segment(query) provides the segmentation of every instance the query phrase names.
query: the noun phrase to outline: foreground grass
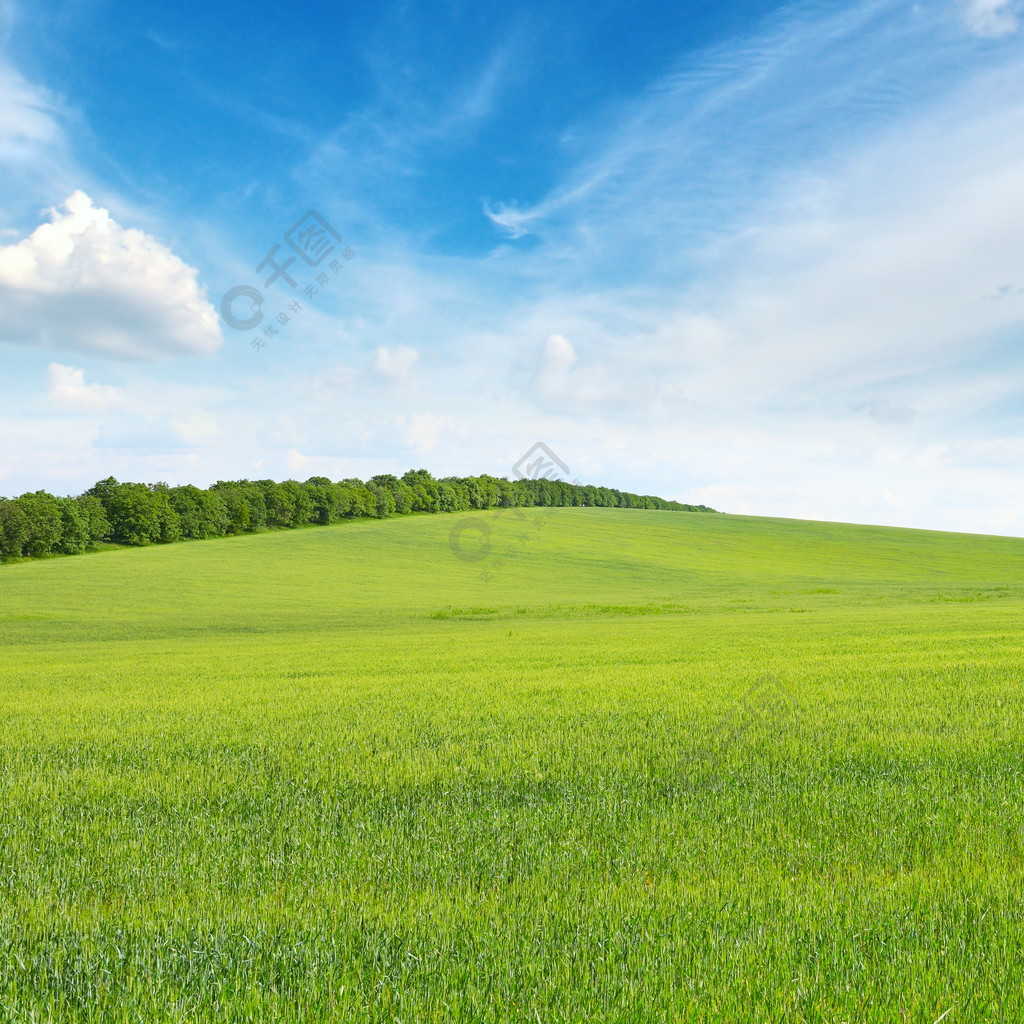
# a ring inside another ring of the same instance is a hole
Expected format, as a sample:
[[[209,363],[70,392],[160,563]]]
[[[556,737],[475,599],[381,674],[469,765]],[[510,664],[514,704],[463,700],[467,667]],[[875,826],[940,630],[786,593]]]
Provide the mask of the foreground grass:
[[[534,510],[477,517],[490,528],[488,558],[458,560],[448,547],[453,517],[418,517],[7,566],[0,570],[0,1019],[15,1021],[922,1021],[1024,1020],[1024,814],[1021,629],[1024,600],[1024,541],[638,510]]]

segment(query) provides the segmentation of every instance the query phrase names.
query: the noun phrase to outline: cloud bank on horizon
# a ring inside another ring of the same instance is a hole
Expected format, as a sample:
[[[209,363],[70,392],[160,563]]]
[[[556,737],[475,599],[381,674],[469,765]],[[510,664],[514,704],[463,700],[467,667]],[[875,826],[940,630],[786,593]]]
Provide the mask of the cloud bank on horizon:
[[[0,461],[0,493],[79,490],[103,476],[206,484],[222,476],[365,475],[425,465],[437,472],[505,474],[534,440],[546,440],[579,478],[740,512],[1024,534],[1024,34],[1015,0],[774,4],[734,1],[720,6],[536,4],[469,17],[413,3],[325,15],[316,30],[266,4],[242,24],[235,5],[189,16],[144,2],[77,9],[6,4],[0,17],[0,351],[0,430],[13,439]],[[355,251],[355,259],[330,273],[288,246],[287,230],[311,208]],[[263,296],[259,326],[239,332],[218,318],[219,296],[242,283]],[[108,52],[103,76],[90,62]],[[288,275],[267,279],[288,258]]]

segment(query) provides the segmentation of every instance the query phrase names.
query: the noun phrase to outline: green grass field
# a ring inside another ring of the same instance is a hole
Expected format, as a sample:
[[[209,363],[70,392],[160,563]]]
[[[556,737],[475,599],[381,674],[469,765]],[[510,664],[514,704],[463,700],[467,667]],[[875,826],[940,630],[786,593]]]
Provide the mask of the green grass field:
[[[700,514],[582,508],[470,514],[491,528],[489,556],[473,562],[453,557],[448,533],[461,516],[426,515],[0,566],[0,1021],[571,1021],[1018,1022],[1024,1019],[1024,541]]]

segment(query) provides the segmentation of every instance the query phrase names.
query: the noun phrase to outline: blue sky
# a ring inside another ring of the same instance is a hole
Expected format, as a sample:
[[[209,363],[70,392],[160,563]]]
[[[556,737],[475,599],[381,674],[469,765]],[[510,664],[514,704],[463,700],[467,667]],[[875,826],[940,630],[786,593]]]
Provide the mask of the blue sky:
[[[1024,34],[1018,0],[778,4],[384,3],[297,11],[263,4],[0,3],[0,493],[80,491],[100,477],[208,484],[219,478],[369,475],[423,466],[439,474],[510,473],[518,457],[539,439],[556,450],[575,478],[744,512],[1024,535]],[[311,208],[342,238],[331,260],[267,287],[256,267],[275,244],[278,262],[292,254],[284,235]],[[259,286],[264,322],[238,331],[221,318],[221,297],[235,285]]]

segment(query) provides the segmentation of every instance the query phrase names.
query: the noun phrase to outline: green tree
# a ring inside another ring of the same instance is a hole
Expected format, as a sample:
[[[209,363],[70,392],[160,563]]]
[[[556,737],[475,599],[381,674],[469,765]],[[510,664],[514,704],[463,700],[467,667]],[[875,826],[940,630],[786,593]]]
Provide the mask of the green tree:
[[[333,484],[327,477],[315,476],[304,481],[303,488],[306,493],[310,503],[310,521],[323,525],[336,521],[333,517],[335,502],[335,488]]]
[[[313,505],[307,488],[296,480],[286,480],[280,485],[282,494],[287,496],[285,504],[291,508],[291,515],[289,521],[283,525],[294,527],[302,526],[313,521]]]
[[[366,486],[373,496],[372,515],[378,518],[386,518],[394,514],[396,506],[394,495],[387,487],[371,483]]]
[[[256,483],[245,480],[238,481],[218,481],[210,490],[220,498],[224,508],[224,513],[227,523],[226,532],[233,534],[260,529],[267,525],[267,510],[263,489]]]
[[[376,515],[376,495],[361,481],[357,478],[347,478],[340,483],[349,490],[351,497],[349,517],[372,517]]]
[[[407,514],[413,510],[416,496],[411,486],[406,482],[390,474],[383,474],[372,477],[369,482],[370,486],[385,489],[390,493],[394,501],[394,511],[399,514]]]
[[[88,493],[101,501],[107,519],[111,526],[111,539],[117,543],[132,545],[142,545],[160,540],[162,531],[161,511],[154,491],[142,483],[119,483],[112,477],[97,483]]]
[[[53,553],[60,544],[62,524],[61,508],[58,499],[42,490],[20,495],[16,500],[25,515],[28,525],[28,535],[24,546],[25,554],[31,557],[42,557]]]
[[[433,513],[440,511],[438,493],[439,487],[438,483],[426,469],[408,470],[403,476],[401,482],[411,489],[412,501],[410,511],[417,511]]]
[[[158,530],[155,540],[161,543],[172,543],[181,540],[182,534],[180,519],[170,502],[170,489],[166,483],[161,482],[154,485],[150,485],[150,489],[153,493],[157,516]]]
[[[29,525],[28,520],[21,506],[15,501],[0,497],[0,558],[7,560],[19,558],[24,555],[24,550],[29,534]]]
[[[331,499],[330,522],[338,522],[352,515],[352,508],[355,496],[352,488],[343,482],[331,484]]]
[[[204,492],[193,485],[182,485],[170,489],[168,496],[170,507],[174,510],[178,517],[182,537],[189,539],[201,539],[209,535],[205,528],[202,500]]]
[[[272,480],[261,480],[256,482],[263,493],[266,510],[266,525],[273,527],[287,527],[292,525],[295,513],[295,505],[293,493]]]
[[[84,551],[92,539],[91,535],[89,510],[77,498],[67,497],[57,499],[61,517],[61,536],[55,550],[62,554],[77,554]]]
[[[111,526],[106,516],[102,502],[96,496],[89,494],[82,494],[74,500],[80,505],[88,520],[89,538],[90,544],[107,539],[111,532]]]

